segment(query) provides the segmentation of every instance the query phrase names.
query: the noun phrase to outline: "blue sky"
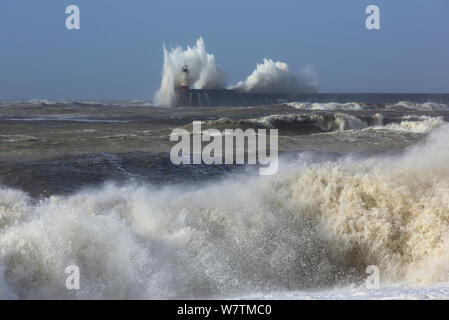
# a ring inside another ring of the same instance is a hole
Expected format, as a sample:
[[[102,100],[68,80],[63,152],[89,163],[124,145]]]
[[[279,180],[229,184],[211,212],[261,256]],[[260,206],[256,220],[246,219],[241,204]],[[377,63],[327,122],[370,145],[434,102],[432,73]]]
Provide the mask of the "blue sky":
[[[373,0],[369,1],[357,0],[336,1],[332,0],[301,0],[214,1],[210,0],[170,1],[127,0],[123,1],[97,0],[0,0],[0,99],[59,98],[92,99],[151,99],[160,82],[162,65],[162,43],[172,46],[178,45],[192,45],[200,35],[204,38],[209,52],[215,54],[217,62],[226,72],[229,84],[247,77],[264,57],[288,62],[291,70],[299,73],[303,65],[313,64],[318,72],[321,92],[449,92],[449,0]],[[65,8],[71,4],[79,5],[81,12],[81,30],[69,31],[65,28]],[[370,4],[379,5],[381,12],[381,30],[366,30],[365,25],[365,7]]]

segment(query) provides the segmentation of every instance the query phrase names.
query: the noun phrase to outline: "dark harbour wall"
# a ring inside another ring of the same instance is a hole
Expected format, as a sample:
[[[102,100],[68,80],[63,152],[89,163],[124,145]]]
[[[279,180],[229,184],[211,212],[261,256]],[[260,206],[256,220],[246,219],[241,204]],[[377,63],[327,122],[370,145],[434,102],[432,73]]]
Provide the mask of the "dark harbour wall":
[[[311,102],[323,103],[330,102],[336,102],[340,103],[351,102],[378,103],[395,103],[399,101],[410,101],[423,103],[430,101],[438,103],[449,103],[449,94],[396,94],[384,93],[380,94],[374,93],[370,94],[360,93],[313,93],[293,94],[255,93],[243,93],[235,90],[217,89],[194,89],[184,90],[176,89],[175,93],[176,97],[175,106],[180,107],[190,106],[195,107],[234,106],[247,106],[275,104],[294,101]]]
[[[219,89],[196,89],[182,90],[178,89],[175,91],[176,99],[175,106],[191,106],[200,107],[223,106],[247,106],[256,105],[273,104],[291,101],[294,101],[296,95],[282,94],[245,93],[233,90]]]

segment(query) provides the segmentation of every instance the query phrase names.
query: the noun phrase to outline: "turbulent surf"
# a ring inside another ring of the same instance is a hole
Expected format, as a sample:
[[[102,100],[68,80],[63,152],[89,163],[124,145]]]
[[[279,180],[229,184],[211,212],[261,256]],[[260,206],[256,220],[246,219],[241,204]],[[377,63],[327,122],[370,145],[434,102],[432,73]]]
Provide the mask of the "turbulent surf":
[[[3,102],[1,107],[0,162],[0,298],[61,298],[154,299],[276,297],[349,297],[353,295],[400,297],[406,294],[449,296],[439,289],[448,282],[449,234],[449,127],[448,96],[396,97],[395,103],[379,95],[380,102],[358,96],[327,101],[314,100],[256,107],[194,108],[142,108],[141,102],[101,102],[80,104],[73,101],[33,101]],[[279,129],[280,170],[275,176],[261,177],[253,165],[177,166],[169,161],[170,133],[175,127],[190,130],[192,120],[202,121],[202,129],[275,128]],[[378,266],[381,277],[381,291],[368,292],[363,288],[368,265]],[[75,265],[80,268],[81,290],[67,290],[65,267]]]

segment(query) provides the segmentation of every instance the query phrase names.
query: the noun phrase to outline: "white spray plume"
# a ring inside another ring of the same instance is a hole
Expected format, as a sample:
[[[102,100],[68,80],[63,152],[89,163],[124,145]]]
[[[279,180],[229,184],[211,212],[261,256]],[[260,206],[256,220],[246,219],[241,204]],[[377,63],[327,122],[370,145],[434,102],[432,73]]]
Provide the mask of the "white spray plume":
[[[302,74],[305,79],[301,79],[290,72],[289,67],[286,63],[269,59],[264,59],[263,64],[257,64],[256,69],[247,78],[247,79],[229,87],[230,89],[234,89],[245,92],[260,93],[292,93],[317,92],[318,82],[313,66],[309,65],[304,68]]]
[[[159,106],[171,106],[175,98],[174,89],[179,84],[182,66],[187,65],[189,69],[189,75],[191,87],[195,89],[217,89],[225,87],[224,73],[217,66],[215,62],[215,55],[207,53],[204,40],[200,37],[197,41],[195,46],[191,47],[189,45],[185,51],[179,46],[168,51],[163,45],[164,57],[164,61],[161,86],[157,92],[154,99],[155,104]]]
[[[175,99],[175,87],[179,85],[182,67],[186,64],[189,69],[189,73],[191,88],[198,89],[221,89],[225,88],[225,79],[224,74],[220,68],[216,65],[215,56],[207,52],[204,40],[200,37],[193,48],[189,46],[185,50],[179,46],[168,51],[164,44],[163,46],[164,56],[164,61],[161,86],[154,98],[154,104],[158,106],[172,106]],[[313,65],[306,65],[298,76],[291,73],[287,64],[279,61],[275,62],[270,59],[264,59],[263,63],[258,65],[251,75],[247,79],[227,88],[250,93],[295,93],[318,92],[318,78]]]

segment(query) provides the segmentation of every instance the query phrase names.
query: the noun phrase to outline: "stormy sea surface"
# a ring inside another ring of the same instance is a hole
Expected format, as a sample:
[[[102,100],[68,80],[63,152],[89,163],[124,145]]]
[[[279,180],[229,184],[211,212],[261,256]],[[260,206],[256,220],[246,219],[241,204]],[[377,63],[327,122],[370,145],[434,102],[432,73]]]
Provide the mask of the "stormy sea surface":
[[[449,299],[449,95],[317,95],[307,96],[295,102],[246,107],[184,108],[159,108],[146,101],[57,101],[37,100],[0,102],[0,299],[193,299],[197,298],[344,299]],[[260,176],[256,165],[175,165],[170,162],[169,152],[174,143],[168,138],[174,128],[192,129],[192,121],[202,121],[202,129],[278,129],[280,165],[276,176]],[[79,290],[67,290],[65,268],[70,265],[79,266],[81,279]],[[380,289],[367,289],[366,267],[376,265],[380,271]]]

